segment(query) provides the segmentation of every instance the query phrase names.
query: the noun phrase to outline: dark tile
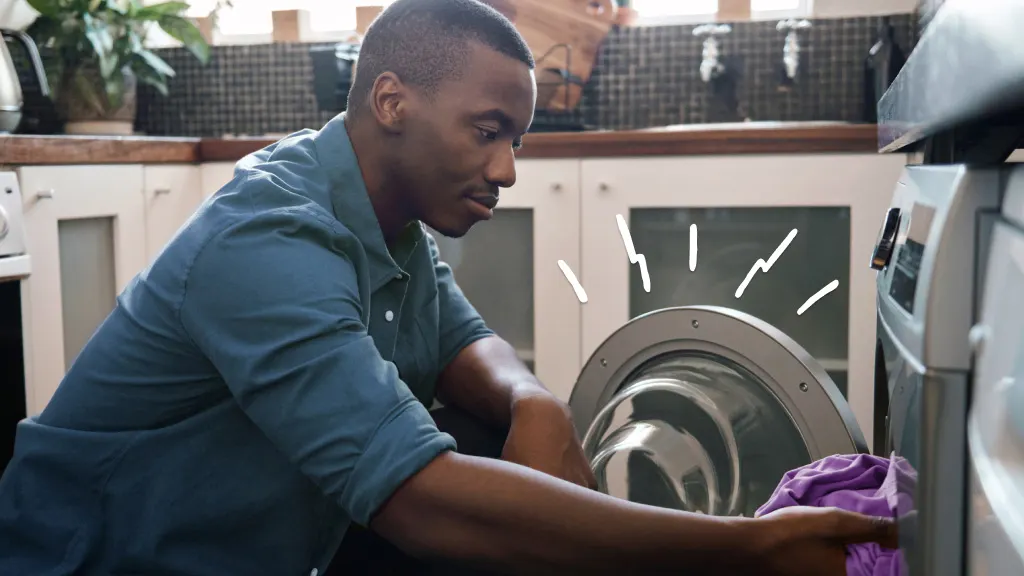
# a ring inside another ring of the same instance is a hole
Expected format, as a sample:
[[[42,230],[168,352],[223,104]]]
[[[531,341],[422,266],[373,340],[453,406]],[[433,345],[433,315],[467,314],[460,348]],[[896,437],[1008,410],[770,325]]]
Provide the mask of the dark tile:
[[[537,121],[550,125],[580,125],[602,129],[624,129],[676,124],[748,119],[754,121],[863,120],[865,95],[864,62],[884,20],[880,17],[813,20],[811,29],[800,32],[800,69],[795,83],[783,86],[782,48],[786,32],[777,30],[775,21],[737,23],[720,42],[722,58],[730,67],[726,78],[706,85],[699,76],[702,42],[692,34],[694,26],[665,26],[613,30],[602,46],[579,107],[573,114],[551,114],[538,110]],[[304,128],[318,128],[334,114],[319,109],[313,93],[313,75],[309,44],[274,44],[266,45],[213,47],[211,63],[204,67],[182,48],[158,51],[177,72],[166,99],[145,86],[140,92],[138,130],[153,134],[208,136],[235,134],[289,133]],[[917,15],[907,14],[890,17],[899,45],[908,55],[919,35]]]

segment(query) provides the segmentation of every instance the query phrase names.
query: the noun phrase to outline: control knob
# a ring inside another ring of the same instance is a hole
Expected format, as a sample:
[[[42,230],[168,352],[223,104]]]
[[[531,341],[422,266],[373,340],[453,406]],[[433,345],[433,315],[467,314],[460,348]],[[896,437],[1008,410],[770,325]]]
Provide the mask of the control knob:
[[[887,213],[879,238],[872,257],[870,267],[876,270],[882,270],[889,264],[894,248],[900,220],[900,208],[891,208]]]

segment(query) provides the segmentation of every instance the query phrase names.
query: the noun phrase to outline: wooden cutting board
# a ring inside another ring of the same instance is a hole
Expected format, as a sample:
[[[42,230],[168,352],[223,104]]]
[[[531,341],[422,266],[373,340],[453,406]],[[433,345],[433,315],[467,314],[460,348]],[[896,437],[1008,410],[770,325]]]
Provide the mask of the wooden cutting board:
[[[616,3],[612,0],[482,0],[509,18],[521,33],[538,61],[537,71],[538,93],[537,108],[552,111],[570,111],[575,109],[582,96],[582,87],[589,79],[600,47],[616,20]],[[549,69],[566,70],[580,81],[580,85],[567,85]],[[568,44],[572,49],[570,57],[560,44]]]

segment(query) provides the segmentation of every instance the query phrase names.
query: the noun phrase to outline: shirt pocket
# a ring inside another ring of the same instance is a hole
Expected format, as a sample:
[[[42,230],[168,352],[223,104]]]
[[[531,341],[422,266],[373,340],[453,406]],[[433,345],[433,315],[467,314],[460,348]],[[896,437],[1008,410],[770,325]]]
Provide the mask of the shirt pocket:
[[[400,331],[397,343],[398,347],[395,356],[395,363],[403,380],[420,402],[427,406],[431,406],[435,395],[439,361],[439,332],[438,297],[436,293],[429,301],[415,308],[411,313],[407,327]]]

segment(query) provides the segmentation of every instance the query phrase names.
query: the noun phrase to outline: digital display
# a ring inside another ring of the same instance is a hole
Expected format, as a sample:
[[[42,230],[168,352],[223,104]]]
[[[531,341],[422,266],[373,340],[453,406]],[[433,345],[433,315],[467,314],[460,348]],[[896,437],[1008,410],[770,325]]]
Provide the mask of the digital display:
[[[909,221],[906,228],[906,235],[902,243],[897,246],[896,259],[889,290],[889,296],[900,306],[910,314],[914,312],[915,295],[926,243],[935,213],[934,208],[926,205],[915,203],[909,215]]]

